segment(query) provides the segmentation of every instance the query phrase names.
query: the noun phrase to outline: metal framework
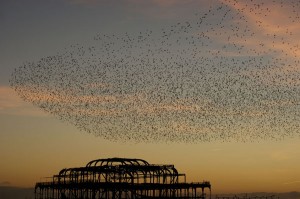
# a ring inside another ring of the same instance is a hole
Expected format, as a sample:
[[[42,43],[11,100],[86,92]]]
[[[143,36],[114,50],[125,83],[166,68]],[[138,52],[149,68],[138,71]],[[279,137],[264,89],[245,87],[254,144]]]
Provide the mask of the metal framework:
[[[202,199],[207,197],[211,198],[211,183],[206,181],[194,183],[187,183],[185,174],[180,174],[173,165],[162,165],[150,164],[146,161],[141,159],[110,158],[108,159],[99,159],[91,161],[84,167],[62,169],[58,175],[54,175],[49,182],[37,182],[35,188],[35,199],[122,199],[135,199],[158,198],[179,198]],[[210,190],[207,195],[206,189]]]

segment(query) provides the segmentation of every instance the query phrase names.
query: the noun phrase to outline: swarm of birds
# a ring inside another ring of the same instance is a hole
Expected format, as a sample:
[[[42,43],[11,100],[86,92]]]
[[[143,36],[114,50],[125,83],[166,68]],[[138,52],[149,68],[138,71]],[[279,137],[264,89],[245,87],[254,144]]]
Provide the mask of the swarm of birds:
[[[244,142],[266,140],[279,140],[289,137],[298,137],[300,133],[300,61],[299,57],[300,51],[298,37],[300,30],[300,4],[298,0],[275,0],[269,1],[253,0],[249,1],[223,0],[217,2],[205,13],[196,13],[193,19],[185,20],[164,28],[159,31],[147,30],[141,32],[110,35],[99,34],[95,36],[91,45],[73,45],[57,55],[45,57],[34,63],[28,62],[15,69],[11,78],[11,85],[22,99],[29,102],[64,121],[69,122],[84,131],[113,141],[156,142],[184,142],[239,141]]]

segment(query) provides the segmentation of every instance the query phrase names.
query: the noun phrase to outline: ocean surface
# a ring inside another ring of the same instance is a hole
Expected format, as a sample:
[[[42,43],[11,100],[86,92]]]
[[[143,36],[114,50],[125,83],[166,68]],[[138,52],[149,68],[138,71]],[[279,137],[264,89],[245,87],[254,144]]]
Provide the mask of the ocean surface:
[[[0,199],[34,199],[34,188],[24,188],[5,186],[0,186]],[[225,196],[223,197],[230,196],[235,196],[242,197],[246,195],[247,194],[247,196],[269,196],[273,195],[277,196],[274,198],[276,199],[279,197],[281,199],[300,199],[300,192],[287,192],[289,193],[244,193],[234,194],[236,193],[228,194],[214,194],[212,195],[212,199],[215,199],[217,195],[218,196],[220,197]]]

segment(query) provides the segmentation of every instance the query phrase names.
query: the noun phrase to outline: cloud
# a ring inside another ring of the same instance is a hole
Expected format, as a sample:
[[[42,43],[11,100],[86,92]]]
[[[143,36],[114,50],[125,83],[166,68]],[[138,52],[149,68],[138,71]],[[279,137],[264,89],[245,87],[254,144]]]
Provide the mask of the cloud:
[[[8,181],[2,181],[4,182],[0,182],[0,186],[7,186],[12,184]]]
[[[289,146],[281,149],[273,150],[270,152],[269,156],[272,160],[280,162],[283,162],[289,160],[294,160],[298,158],[299,156],[299,152],[296,150],[297,146],[298,145],[293,144],[289,144]]]
[[[284,56],[288,56],[292,58],[297,58],[300,54],[300,47],[298,42],[300,38],[300,24],[297,20],[296,22],[297,16],[295,15],[295,11],[292,5],[286,4],[282,5],[281,3],[272,2],[267,2],[259,4],[252,4],[247,1],[241,1],[221,0],[221,1],[235,10],[239,13],[246,17],[247,22],[251,25],[251,30],[256,34],[252,37],[247,39],[247,44],[252,43],[252,45],[257,45],[257,49],[266,50],[271,49],[275,50],[279,53]],[[241,44],[245,42],[241,39],[236,41],[236,42]]]
[[[22,103],[21,99],[18,98],[11,88],[2,86],[1,88],[0,86],[0,111],[4,109],[15,108],[20,107]]]
[[[31,105],[21,100],[21,99],[14,91],[14,90],[9,87],[5,86],[0,86],[0,114],[9,115],[14,115],[41,116],[45,116],[45,113],[35,108]]]
[[[214,41],[218,43],[217,47],[210,49],[211,55],[220,55],[226,57],[231,57],[239,59],[243,59],[243,57],[256,58],[262,60],[262,62],[254,62],[251,64],[259,67],[253,67],[249,64],[248,69],[239,73],[245,75],[254,81],[259,81],[262,85],[273,86],[282,86],[292,88],[299,87],[300,83],[299,75],[300,71],[299,63],[300,51],[300,19],[296,12],[297,6],[287,3],[282,4],[275,1],[266,1],[258,3],[243,0],[239,1],[229,0],[221,0],[219,1],[227,6],[237,14],[226,18],[224,22],[224,26],[219,27],[215,27],[211,30],[207,31],[204,35],[210,38]]]
[[[292,155],[286,151],[275,151],[271,153],[271,157],[273,160],[280,161],[285,161],[291,159],[292,159]]]
[[[285,182],[282,184],[287,185],[298,183],[300,183],[300,180],[297,181]]]
[[[155,101],[145,92],[117,95],[119,94],[93,95],[94,94],[79,95],[75,94],[71,91],[59,92],[49,89],[38,89],[34,91],[30,88],[24,87],[19,87],[20,93],[23,99],[36,105],[45,108],[55,106],[60,107],[54,110],[58,113],[63,110],[70,115],[82,115],[94,117],[97,116],[113,116],[130,114],[134,114],[147,117],[152,116],[187,113],[193,115],[193,114],[205,116],[220,117],[236,116],[252,118],[265,116],[269,112],[252,107],[244,108],[238,111],[228,107],[220,107],[211,101],[200,97],[195,101],[195,99],[191,98],[173,100],[168,102],[166,101],[161,102]],[[14,96],[13,100],[9,100],[12,102],[15,100],[19,103],[13,103],[10,105],[17,108],[23,104],[18,97]],[[170,125],[173,127],[178,126],[178,129],[185,129],[187,125],[179,124],[175,125]],[[86,87],[108,87],[107,85],[99,84],[94,84]],[[289,101],[284,104],[289,105]],[[271,105],[271,102],[265,102]]]

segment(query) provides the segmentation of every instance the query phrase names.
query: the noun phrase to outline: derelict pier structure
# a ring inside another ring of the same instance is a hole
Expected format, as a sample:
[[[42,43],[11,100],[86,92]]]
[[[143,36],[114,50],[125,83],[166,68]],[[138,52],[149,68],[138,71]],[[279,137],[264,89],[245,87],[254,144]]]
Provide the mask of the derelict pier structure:
[[[158,198],[171,198],[198,199],[211,198],[211,187],[210,182],[187,183],[185,174],[178,173],[174,165],[162,165],[150,164],[146,161],[141,159],[110,158],[108,159],[100,159],[91,161],[84,167],[62,169],[58,175],[54,175],[49,182],[37,182],[35,188],[35,199],[135,199]]]

